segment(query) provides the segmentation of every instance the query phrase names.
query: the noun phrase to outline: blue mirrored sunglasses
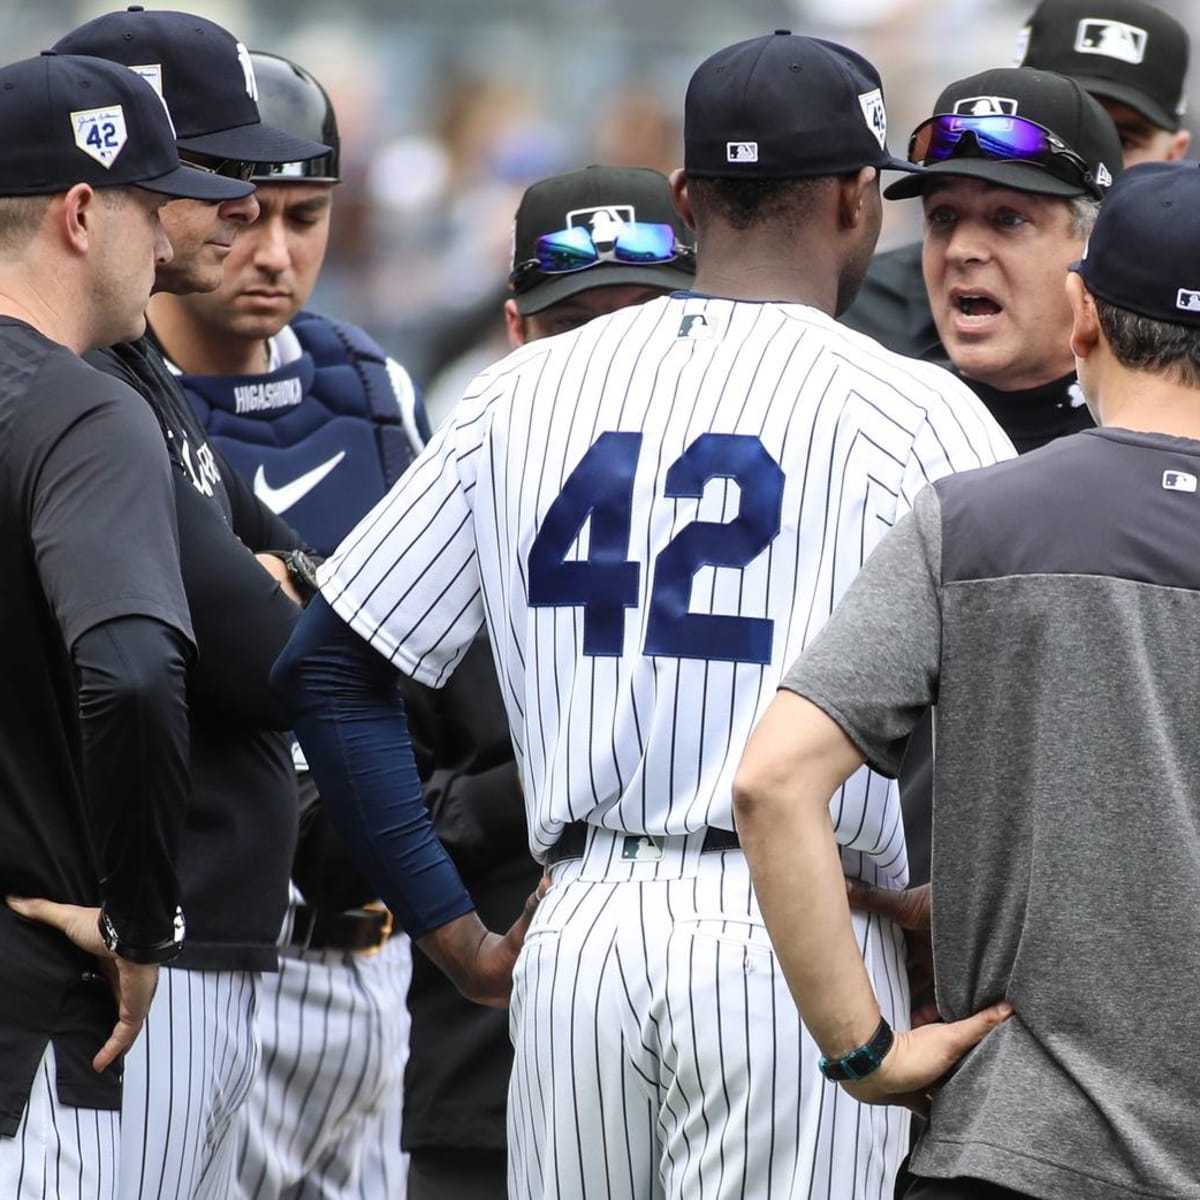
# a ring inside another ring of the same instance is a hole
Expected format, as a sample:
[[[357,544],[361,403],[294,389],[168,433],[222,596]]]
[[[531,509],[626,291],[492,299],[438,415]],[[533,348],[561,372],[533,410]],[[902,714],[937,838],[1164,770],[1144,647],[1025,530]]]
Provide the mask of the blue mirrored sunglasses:
[[[543,235],[536,240],[533,257],[516,265],[509,278],[514,287],[520,287],[532,272],[551,275],[569,273],[589,268],[603,262],[617,262],[627,264],[660,264],[691,257],[694,253],[691,247],[678,242],[673,227],[669,224],[631,222],[620,225],[612,239],[601,238],[598,245],[588,227],[578,226]]]
[[[1031,120],[1010,115],[973,116],[945,114],[930,118],[917,127],[909,141],[908,160],[924,166],[940,163],[958,155],[974,151],[990,160],[1021,162],[1037,165],[1070,182],[1077,182],[1097,197],[1102,196],[1102,190],[1082,157],[1049,129]]]

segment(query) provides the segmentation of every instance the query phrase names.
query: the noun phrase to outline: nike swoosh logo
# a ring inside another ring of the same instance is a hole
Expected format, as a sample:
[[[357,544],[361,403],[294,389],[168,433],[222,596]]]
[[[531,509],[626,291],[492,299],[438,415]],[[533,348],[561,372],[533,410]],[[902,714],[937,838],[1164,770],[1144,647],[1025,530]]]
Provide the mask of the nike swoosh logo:
[[[258,466],[253,481],[253,489],[256,496],[275,514],[281,514],[296,504],[332,472],[345,456],[346,451],[340,451],[336,455],[289,482],[278,487],[273,487],[267,483],[263,466]]]

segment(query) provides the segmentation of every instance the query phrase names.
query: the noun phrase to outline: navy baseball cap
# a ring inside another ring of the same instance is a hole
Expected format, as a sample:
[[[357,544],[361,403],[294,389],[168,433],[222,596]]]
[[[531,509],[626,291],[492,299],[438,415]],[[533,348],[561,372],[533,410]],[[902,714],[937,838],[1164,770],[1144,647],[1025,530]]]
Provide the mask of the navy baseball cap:
[[[880,76],[872,64],[856,52],[832,42],[777,29],[774,34],[736,43],[710,56],[693,73],[686,92],[684,121],[685,171],[692,178],[779,179],[848,174],[865,166],[915,172],[920,168],[891,156],[886,145],[887,123]]]
[[[205,18],[181,12],[147,11],[136,5],[125,11],[109,13],[93,19],[60,39],[53,48],[60,53],[91,55],[124,64],[143,76],[165,101],[175,126],[180,149],[220,159],[260,162],[303,161],[329,153],[329,146],[262,124],[257,103],[257,85],[250,53],[229,31]],[[242,195],[253,189],[242,187]]]
[[[511,286],[519,313],[528,316],[581,292],[603,286],[642,285],[672,290],[691,288],[694,281],[693,235],[673,206],[668,179],[655,169],[590,166],[543,180],[528,188],[518,206],[513,229]],[[557,274],[540,269],[554,264],[559,241],[564,244],[565,270]],[[622,252],[628,241],[632,251],[627,255]],[[599,256],[589,263],[589,252]]]
[[[1071,266],[1093,295],[1121,309],[1170,324],[1200,326],[1200,165],[1194,162],[1149,162],[1130,167],[1113,186],[1100,211],[1080,261]]]
[[[895,181],[883,191],[888,200],[921,195],[935,180],[947,176],[979,179],[1018,191],[1062,197],[1089,196],[1100,199],[1124,166],[1121,143],[1114,123],[1102,106],[1075,80],[1051,72],[1022,68],[1003,68],[986,71],[952,83],[939,95],[932,118],[918,126],[910,142],[909,155],[926,165],[922,175]],[[923,132],[935,133],[928,152],[922,149]]]
[[[1189,36],[1179,20],[1145,0],[1042,0],[1020,35],[1017,58],[1020,65],[1058,72],[1076,79],[1089,93],[1128,105],[1158,127],[1175,132],[1185,109],[1185,81],[1189,56]]]
[[[163,103],[149,84],[124,67],[101,59],[44,52],[40,57],[22,60],[0,68],[0,196],[51,195],[85,182],[96,188],[134,186],[173,197],[218,201],[246,194],[244,184],[180,164],[173,127]]]

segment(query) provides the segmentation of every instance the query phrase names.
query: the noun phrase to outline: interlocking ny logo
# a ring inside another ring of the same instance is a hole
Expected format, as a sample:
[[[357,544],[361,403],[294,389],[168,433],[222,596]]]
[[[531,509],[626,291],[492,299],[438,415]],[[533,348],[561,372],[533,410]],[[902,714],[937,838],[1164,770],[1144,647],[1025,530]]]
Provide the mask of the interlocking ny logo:
[[[1102,55],[1135,65],[1143,63],[1148,37],[1146,30],[1118,21],[1103,19],[1083,19],[1078,25],[1074,48],[1079,53]]]

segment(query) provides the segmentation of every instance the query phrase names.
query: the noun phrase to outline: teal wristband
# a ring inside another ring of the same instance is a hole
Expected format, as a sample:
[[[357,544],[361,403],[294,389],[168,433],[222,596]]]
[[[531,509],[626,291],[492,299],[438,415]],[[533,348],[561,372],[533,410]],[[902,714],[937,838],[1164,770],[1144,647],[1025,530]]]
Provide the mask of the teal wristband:
[[[837,1082],[857,1081],[865,1078],[878,1069],[894,1042],[894,1034],[886,1019],[881,1017],[879,1025],[869,1041],[839,1058],[832,1059],[822,1056],[819,1061],[819,1069],[827,1079]]]

